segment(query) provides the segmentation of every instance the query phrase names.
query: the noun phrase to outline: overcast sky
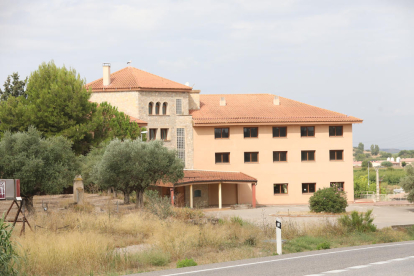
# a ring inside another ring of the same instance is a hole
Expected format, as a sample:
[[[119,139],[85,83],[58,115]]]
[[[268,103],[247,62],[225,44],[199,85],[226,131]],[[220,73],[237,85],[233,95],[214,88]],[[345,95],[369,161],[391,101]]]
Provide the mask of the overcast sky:
[[[132,60],[132,66],[181,83],[188,82],[204,94],[223,94],[270,93],[364,119],[363,124],[354,125],[354,146],[363,141],[366,148],[375,143],[382,148],[414,148],[414,1],[408,0],[370,1],[352,0],[281,0],[259,1],[255,0],[187,1],[154,0],[150,1],[56,0],[7,1],[0,0],[0,85],[4,83],[7,76],[17,71],[23,79],[37,68],[41,62],[54,60],[56,64],[74,68],[89,82],[102,77],[102,62],[110,62],[112,72],[125,68],[127,61]]]

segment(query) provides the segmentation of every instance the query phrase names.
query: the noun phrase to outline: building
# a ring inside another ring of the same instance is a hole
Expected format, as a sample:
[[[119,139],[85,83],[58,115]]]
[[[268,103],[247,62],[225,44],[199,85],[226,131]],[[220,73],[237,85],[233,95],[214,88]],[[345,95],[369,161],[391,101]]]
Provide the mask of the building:
[[[200,91],[132,67],[128,67],[111,74],[109,64],[103,64],[103,77],[86,85],[92,90],[91,101],[100,102],[107,101],[130,116],[147,124],[148,139],[162,139],[166,146],[177,149],[178,155],[185,163],[185,178],[177,183],[163,184],[158,187],[163,195],[170,195],[175,192],[175,204],[181,206],[217,206],[250,203],[254,206],[258,204],[306,204],[315,190],[337,183],[347,192],[348,201],[354,201],[353,186],[353,172],[352,123],[363,123],[360,119],[270,94],[252,94],[200,95]]]

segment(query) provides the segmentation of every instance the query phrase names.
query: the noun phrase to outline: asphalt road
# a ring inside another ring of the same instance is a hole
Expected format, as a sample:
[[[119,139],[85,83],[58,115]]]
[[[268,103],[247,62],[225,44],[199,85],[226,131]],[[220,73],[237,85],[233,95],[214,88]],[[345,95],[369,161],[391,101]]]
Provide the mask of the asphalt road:
[[[193,276],[204,275],[219,275],[233,276],[252,275],[256,276],[263,275],[328,275],[336,274],[343,275],[362,275],[366,276],[375,275],[414,275],[414,242],[403,242],[401,243],[393,243],[325,250],[290,254],[279,256],[251,259],[222,263],[168,270],[147,273],[133,274],[138,276],[185,275]]]

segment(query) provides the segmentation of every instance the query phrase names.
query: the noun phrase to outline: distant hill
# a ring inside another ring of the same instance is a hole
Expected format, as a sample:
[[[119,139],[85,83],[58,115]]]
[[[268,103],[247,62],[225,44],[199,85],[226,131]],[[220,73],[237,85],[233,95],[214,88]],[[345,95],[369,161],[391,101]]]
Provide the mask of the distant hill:
[[[380,151],[383,151],[389,153],[396,154],[394,153],[399,153],[400,151],[400,149],[386,149],[380,148]]]

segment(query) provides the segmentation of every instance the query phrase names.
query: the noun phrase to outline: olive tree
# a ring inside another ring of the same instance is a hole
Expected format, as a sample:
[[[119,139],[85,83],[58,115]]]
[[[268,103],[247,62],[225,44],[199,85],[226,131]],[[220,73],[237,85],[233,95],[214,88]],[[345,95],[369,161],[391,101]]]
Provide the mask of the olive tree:
[[[412,165],[407,165],[405,168],[407,174],[408,175],[401,179],[399,184],[400,184],[406,193],[408,193],[408,197],[407,198],[410,202],[414,202],[414,164],[410,164]]]
[[[171,150],[164,147],[162,141],[141,142],[138,140],[123,140],[115,139],[107,146],[100,163],[97,165],[96,178],[101,188],[106,189],[112,187],[123,192],[125,197],[124,204],[129,204],[130,195],[134,190],[137,196],[136,207],[143,207],[143,194],[146,188],[160,181],[174,183],[184,176],[183,171],[184,165],[181,159],[178,158],[175,150]]]
[[[32,200],[34,195],[45,194],[57,194],[61,192],[72,183],[74,177],[78,172],[78,160],[72,150],[72,145],[70,141],[61,136],[46,138],[42,138],[41,133],[33,127],[29,127],[28,132],[20,132],[14,133],[6,132],[0,142],[0,177],[4,179],[20,179],[21,187],[21,194],[24,199],[24,203],[30,211],[33,204]]]

